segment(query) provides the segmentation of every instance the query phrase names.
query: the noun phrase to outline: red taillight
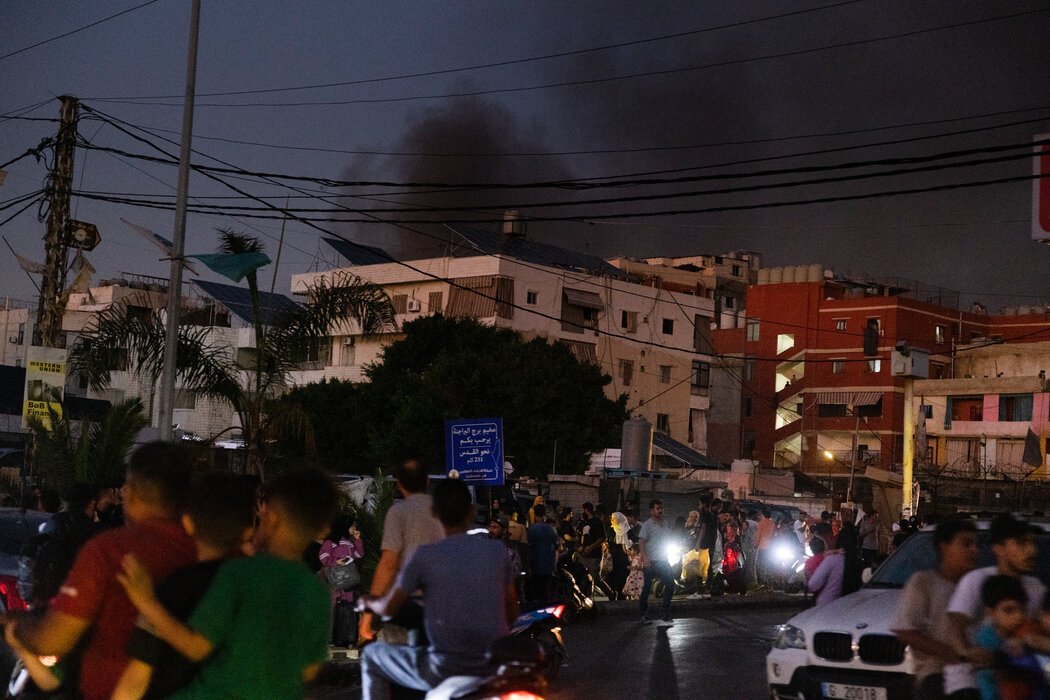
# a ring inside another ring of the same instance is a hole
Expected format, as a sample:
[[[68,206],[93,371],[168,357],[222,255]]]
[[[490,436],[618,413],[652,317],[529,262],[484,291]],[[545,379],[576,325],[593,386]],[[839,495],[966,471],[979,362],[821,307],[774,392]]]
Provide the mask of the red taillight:
[[[565,609],[565,605],[557,605],[552,611],[553,615],[558,618],[561,618],[563,613]]]
[[[17,586],[17,581],[16,577],[10,576],[0,576],[0,595],[8,611],[24,610],[28,609],[26,603],[19,594]]]

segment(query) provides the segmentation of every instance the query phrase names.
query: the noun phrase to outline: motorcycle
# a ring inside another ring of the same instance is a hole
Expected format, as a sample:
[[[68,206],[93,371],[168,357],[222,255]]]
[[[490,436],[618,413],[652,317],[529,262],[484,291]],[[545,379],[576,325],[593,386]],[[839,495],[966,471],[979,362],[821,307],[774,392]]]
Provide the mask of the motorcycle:
[[[586,568],[573,553],[566,553],[559,557],[555,573],[556,600],[565,606],[564,614],[566,618],[588,612],[594,608],[594,602],[592,596],[595,585],[593,578]]]
[[[556,677],[567,655],[561,635],[560,626],[564,607],[560,605],[523,614],[516,621],[509,635],[495,642],[489,651],[488,658],[497,669],[495,673],[487,677],[461,676],[450,677],[426,694],[426,700],[541,700],[549,682]]]
[[[425,700],[541,700],[549,682],[557,676],[567,655],[561,632],[562,617],[566,609],[564,604],[524,613],[517,618],[508,635],[494,642],[486,656],[496,671],[488,676],[455,676],[448,678],[425,694]],[[397,697],[418,696],[416,692],[398,688]]]
[[[797,593],[805,591],[806,587],[804,572],[805,561],[810,557],[806,547],[788,538],[783,538],[773,545],[773,560],[772,573],[776,587],[788,593]]]

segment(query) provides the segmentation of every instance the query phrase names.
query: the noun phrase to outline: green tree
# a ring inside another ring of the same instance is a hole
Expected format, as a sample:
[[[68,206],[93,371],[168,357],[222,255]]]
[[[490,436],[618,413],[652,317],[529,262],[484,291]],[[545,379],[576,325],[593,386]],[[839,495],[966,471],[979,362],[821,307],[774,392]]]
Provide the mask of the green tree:
[[[239,418],[246,449],[246,471],[265,477],[266,449],[275,433],[293,431],[308,445],[312,440],[312,431],[302,407],[290,402],[268,403],[285,389],[289,373],[299,368],[310,352],[326,339],[337,324],[353,321],[361,334],[372,335],[395,324],[393,305],[381,288],[348,275],[336,276],[331,283],[322,278],[308,291],[309,301],[277,315],[261,306],[256,271],[246,275],[253,309],[253,325],[256,343],[254,356],[239,366],[230,347],[216,341],[209,327],[179,325],[177,375],[181,386],[200,395],[229,403]],[[115,368],[114,358],[126,354],[129,368],[150,378],[155,384],[162,372],[165,329],[163,316],[157,309],[147,312],[116,304],[98,314],[85,331],[91,340],[75,346],[69,359],[73,369],[85,377],[92,388],[100,391],[109,385],[111,371]],[[237,254],[263,251],[261,243],[254,237],[226,229],[221,231],[220,253]]]
[[[38,417],[29,417],[29,427],[35,438],[34,462],[48,487],[64,492],[75,482],[82,482],[97,486],[119,484],[124,480],[125,460],[139,432],[148,425],[148,418],[139,399],[130,399],[112,406],[97,423],[87,420],[75,422],[52,411],[50,431]]]
[[[419,318],[403,326],[405,337],[384,349],[379,362],[365,369],[369,382],[360,386],[359,401],[347,406],[366,421],[367,454],[376,465],[390,465],[403,455],[417,456],[433,467],[444,464],[445,420],[499,416],[503,419],[505,454],[512,459],[517,473],[538,476],[550,472],[556,440],[558,472],[582,472],[586,466],[588,453],[619,444],[621,425],[626,416],[626,396],[614,401],[605,397],[604,388],[612,379],[593,364],[580,363],[566,346],[539,338],[526,342],[513,330],[489,327],[467,319],[452,319],[439,315]]]

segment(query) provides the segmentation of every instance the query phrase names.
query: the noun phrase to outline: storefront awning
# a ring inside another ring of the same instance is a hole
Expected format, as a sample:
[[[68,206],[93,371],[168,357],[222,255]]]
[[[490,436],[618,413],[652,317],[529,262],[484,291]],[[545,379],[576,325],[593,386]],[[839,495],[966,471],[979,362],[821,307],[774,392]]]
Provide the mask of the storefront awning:
[[[876,404],[880,400],[882,396],[881,392],[817,392],[815,395],[818,404],[851,404],[855,406],[867,406]]]

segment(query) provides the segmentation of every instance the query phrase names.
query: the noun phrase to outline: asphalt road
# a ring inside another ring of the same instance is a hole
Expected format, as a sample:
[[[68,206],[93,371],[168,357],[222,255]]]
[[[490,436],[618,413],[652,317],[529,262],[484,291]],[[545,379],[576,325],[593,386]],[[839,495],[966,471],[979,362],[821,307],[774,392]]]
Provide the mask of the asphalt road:
[[[768,698],[764,660],[772,639],[774,628],[795,614],[799,608],[787,607],[755,609],[742,606],[690,610],[670,625],[656,622],[644,625],[633,616],[604,617],[580,622],[564,629],[570,659],[547,693],[548,700],[567,700],[571,698],[646,698],[665,700],[704,698],[732,698],[742,700]]]
[[[642,624],[635,612],[637,603],[617,603],[591,618],[577,620],[563,629],[570,658],[547,692],[546,700],[564,700],[584,698],[669,700],[702,698],[767,699],[764,660],[776,627],[802,609],[798,599],[783,598],[761,602],[742,599],[708,600],[698,604],[676,600],[673,609],[675,617],[673,626],[658,622]],[[355,700],[360,697],[359,669],[356,660],[327,664],[320,682],[306,696],[313,700]]]

